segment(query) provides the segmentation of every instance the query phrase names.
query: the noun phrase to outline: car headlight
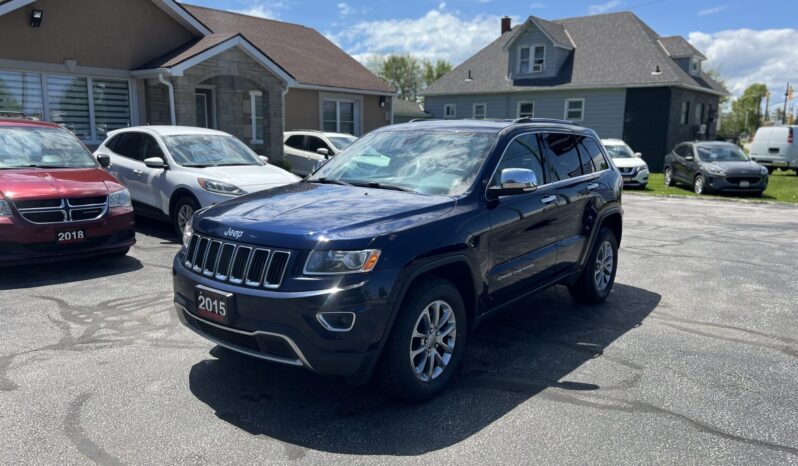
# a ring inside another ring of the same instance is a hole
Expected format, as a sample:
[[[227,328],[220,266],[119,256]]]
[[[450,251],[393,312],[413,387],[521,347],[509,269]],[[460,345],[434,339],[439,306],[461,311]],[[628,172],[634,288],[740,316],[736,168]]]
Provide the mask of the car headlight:
[[[188,247],[190,242],[193,235],[193,225],[192,227],[193,219],[193,215],[192,218],[187,221],[184,227],[182,237],[182,242],[185,247]]]
[[[306,262],[304,269],[304,273],[308,275],[346,274],[351,273],[368,272],[372,270],[376,265],[380,255],[380,250],[368,249],[370,250],[352,251],[330,250],[315,250],[311,252]]]
[[[763,165],[760,169],[760,173],[763,175],[767,175],[769,174],[769,170],[764,166]]]
[[[3,200],[0,200],[0,216],[11,216],[12,212],[10,206],[7,201]]]
[[[227,195],[241,195],[245,192],[238,187],[229,183],[210,179],[198,178],[198,182],[201,187],[210,192]]]
[[[717,166],[711,165],[707,165],[706,168],[707,172],[712,175],[721,176],[725,176],[726,174],[725,170]]]
[[[126,189],[122,189],[122,190],[111,193],[108,198],[109,208],[122,208],[131,206],[131,199],[130,192]]]

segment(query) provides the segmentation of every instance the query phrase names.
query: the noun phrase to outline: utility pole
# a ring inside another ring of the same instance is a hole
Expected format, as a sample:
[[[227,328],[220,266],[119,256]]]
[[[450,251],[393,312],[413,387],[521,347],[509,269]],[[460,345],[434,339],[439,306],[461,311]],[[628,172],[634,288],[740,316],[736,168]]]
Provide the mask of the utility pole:
[[[790,85],[788,81],[787,86],[787,87],[785,91],[785,98],[783,111],[782,120],[782,124],[786,124],[787,106],[788,100],[790,99],[792,92],[791,86]]]
[[[764,121],[766,122],[770,120],[769,107],[769,102],[771,94],[771,93],[768,89],[766,96],[766,103],[765,108]]]

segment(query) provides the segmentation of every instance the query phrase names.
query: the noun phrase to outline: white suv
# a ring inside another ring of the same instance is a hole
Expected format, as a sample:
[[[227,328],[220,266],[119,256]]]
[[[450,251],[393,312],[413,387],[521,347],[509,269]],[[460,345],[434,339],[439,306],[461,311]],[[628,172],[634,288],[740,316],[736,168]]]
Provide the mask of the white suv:
[[[343,133],[325,132],[310,130],[300,130],[284,132],[284,158],[290,165],[290,170],[298,175],[305,176],[311,173],[318,165],[339,152],[356,140],[357,138],[351,135]]]
[[[240,195],[289,184],[298,181],[298,177],[282,169],[267,164],[267,159],[257,155],[243,143],[231,135],[223,132],[202,128],[171,126],[146,126],[127,128],[110,132],[106,140],[95,152],[95,156],[107,155],[112,163],[108,170],[130,190],[134,208],[138,214],[170,220],[179,234],[195,211],[200,208],[219,203]]]
[[[617,139],[603,139],[602,142],[607,152],[613,160],[613,162],[620,172],[622,176],[624,187],[644,188],[647,186],[650,172],[647,164],[642,158],[642,154],[638,152],[634,152],[623,140]]]

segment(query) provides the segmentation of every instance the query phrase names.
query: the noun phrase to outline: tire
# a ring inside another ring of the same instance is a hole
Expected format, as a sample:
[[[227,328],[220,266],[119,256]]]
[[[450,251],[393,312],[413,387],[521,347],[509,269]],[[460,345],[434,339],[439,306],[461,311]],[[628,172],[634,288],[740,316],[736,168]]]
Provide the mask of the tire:
[[[673,175],[673,171],[671,167],[665,167],[664,172],[664,182],[666,187],[670,187],[674,185]]]
[[[199,203],[193,197],[187,196],[183,196],[175,203],[172,214],[172,220],[173,226],[179,238],[183,236],[183,227],[186,220],[191,218],[191,215],[200,208]]]
[[[697,174],[694,179],[693,188],[695,194],[700,195],[704,194],[708,191],[706,187],[706,178],[701,174]]]
[[[106,256],[111,257],[122,257],[126,256],[129,252],[130,248],[128,246],[128,248],[110,253]]]
[[[402,400],[419,401],[430,398],[440,392],[456,371],[460,364],[464,355],[468,322],[463,300],[457,288],[448,281],[437,278],[431,278],[410,289],[403,303],[387,341],[377,371],[377,381],[385,392],[391,396]],[[435,321],[424,316],[432,317],[438,312],[439,319],[446,318],[446,324],[440,326],[444,332],[453,327],[447,335],[437,337],[434,342],[425,344],[425,338],[421,335],[427,335],[436,330],[434,326],[429,330],[429,324]],[[451,348],[451,352],[446,351],[437,341],[442,341]],[[427,364],[430,360],[434,361],[434,365]],[[434,352],[437,356],[427,357]],[[412,356],[410,351],[418,353]]]
[[[571,296],[578,302],[582,304],[599,304],[605,301],[612,291],[617,270],[618,246],[617,239],[612,231],[603,227],[599,232],[582,272],[575,282],[568,287]],[[607,251],[612,252],[608,260]],[[607,273],[607,266],[610,267]]]

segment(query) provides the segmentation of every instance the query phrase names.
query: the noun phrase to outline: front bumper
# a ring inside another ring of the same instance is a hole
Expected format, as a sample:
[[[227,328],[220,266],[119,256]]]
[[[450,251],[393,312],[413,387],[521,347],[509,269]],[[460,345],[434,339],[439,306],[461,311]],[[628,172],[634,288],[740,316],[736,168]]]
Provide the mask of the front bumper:
[[[732,192],[751,193],[764,191],[768,185],[768,177],[765,175],[761,176],[735,175],[729,175],[722,177],[711,175],[707,175],[708,186],[714,191],[721,192]],[[748,182],[746,186],[744,182]]]
[[[124,250],[135,244],[134,215],[131,208],[122,208],[118,209],[110,209],[101,219],[83,222],[46,224],[34,224],[14,216],[0,218],[0,266],[6,266],[66,260],[108,254]],[[59,232],[68,232],[82,230],[86,237],[82,240],[69,243],[57,244],[56,239]]]
[[[786,169],[790,168],[794,169],[798,169],[798,159],[789,159],[783,156],[751,156],[751,159],[761,165],[771,168],[779,168]]]
[[[649,178],[649,170],[644,168],[644,169],[633,171],[630,173],[622,173],[622,177],[624,185],[624,187],[644,187],[648,184]]]
[[[276,291],[234,285],[217,281],[195,273],[184,267],[178,253],[173,264],[174,303],[179,320],[190,329],[212,342],[247,355],[274,362],[307,368],[320,374],[342,376],[358,380],[369,375],[378,356],[392,319],[393,303],[387,298],[397,275],[391,271],[373,272],[366,281],[344,288],[333,288],[311,291]],[[212,322],[196,315],[195,290],[197,285],[234,294],[235,312],[229,325]],[[351,312],[355,317],[353,327],[347,331],[332,331],[326,328],[318,318],[318,314],[327,312]]]

